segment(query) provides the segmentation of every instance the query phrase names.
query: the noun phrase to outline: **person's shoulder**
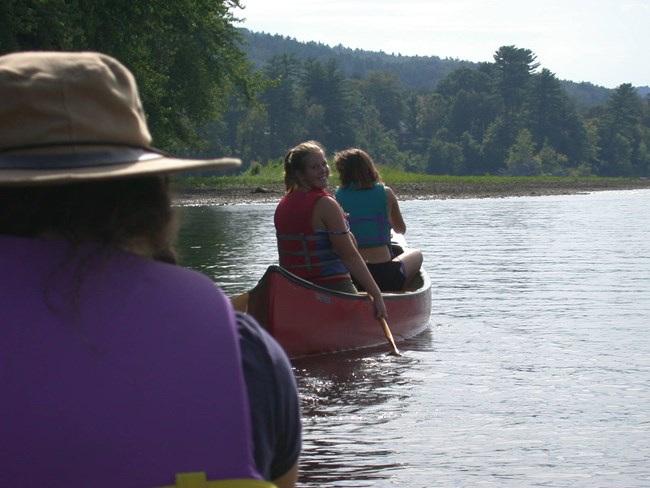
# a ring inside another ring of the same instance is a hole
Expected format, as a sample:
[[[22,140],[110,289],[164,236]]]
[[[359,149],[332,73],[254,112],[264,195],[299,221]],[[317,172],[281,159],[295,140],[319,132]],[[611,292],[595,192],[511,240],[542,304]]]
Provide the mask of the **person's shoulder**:
[[[341,208],[341,204],[330,194],[325,194],[318,199],[314,207],[314,211],[323,216],[329,216],[342,215],[343,213]]]
[[[326,205],[332,205],[330,204],[337,205],[336,201],[335,196],[330,193],[326,191],[322,191],[324,192],[318,194],[317,198],[317,202],[318,204],[322,203]]]
[[[147,288],[158,291],[163,296],[167,295],[172,296],[176,295],[188,298],[195,296],[197,300],[201,300],[200,296],[210,296],[214,295],[225,296],[215,282],[206,275],[197,271],[178,265],[170,264],[139,256],[131,261],[131,273],[140,281],[147,284]]]
[[[289,358],[280,344],[250,315],[235,311],[236,328],[239,339],[241,353],[245,368],[249,371],[257,371],[257,379],[265,378],[265,382],[279,383],[288,387],[295,388],[295,380]]]
[[[248,315],[240,312],[236,312],[236,316],[237,330],[241,341],[244,346],[249,347],[272,357],[279,357],[283,360],[286,355],[281,347],[277,342],[255,319]]]
[[[384,184],[382,184],[385,192],[390,198],[397,199],[397,197],[393,189],[388,186]]]
[[[166,276],[178,278],[182,278],[203,283],[209,283],[214,285],[214,283],[209,277],[204,274],[181,265],[168,263],[149,258],[139,257],[144,261],[143,266],[149,269],[152,273],[156,273],[162,276]]]

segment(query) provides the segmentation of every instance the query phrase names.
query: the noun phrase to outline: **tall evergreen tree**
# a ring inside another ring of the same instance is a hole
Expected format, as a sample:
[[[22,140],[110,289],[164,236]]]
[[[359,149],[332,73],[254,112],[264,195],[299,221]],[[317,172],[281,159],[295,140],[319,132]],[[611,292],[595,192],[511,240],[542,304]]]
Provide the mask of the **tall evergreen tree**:
[[[490,82],[490,77],[484,72],[478,70],[466,68],[459,68],[442,80],[435,91],[444,97],[447,102],[448,110],[446,121],[447,127],[457,140],[467,131],[475,140],[482,140],[487,128],[496,115],[496,108],[492,102]]]
[[[405,109],[403,91],[401,84],[395,74],[385,73],[375,71],[370,73],[360,84],[360,90],[366,101],[377,109],[380,121],[386,129],[395,131],[399,130],[403,120]]]
[[[313,113],[314,106],[322,107],[322,120],[323,126],[321,130],[319,139],[328,149],[335,150],[352,145],[354,138],[348,94],[343,74],[337,69],[335,61],[331,60],[324,64],[312,58],[303,63],[303,74],[301,82],[304,93],[305,113]],[[313,137],[313,133],[306,136]]]
[[[559,81],[551,71],[545,68],[538,74],[533,76],[530,91],[526,99],[527,105],[525,126],[530,130],[534,142],[540,147],[546,140],[553,147],[557,147],[562,143],[563,123],[565,108],[562,89]]]
[[[642,135],[641,121],[642,111],[641,99],[636,93],[631,84],[622,84],[615,90],[607,104],[599,125],[601,174],[608,176],[629,176],[637,173],[643,161],[643,157],[641,149]]]
[[[297,141],[303,138],[303,132],[300,113],[297,104],[297,89],[301,67],[301,63],[294,55],[286,54],[281,54],[271,58],[267,64],[264,73],[271,82],[270,86],[264,91],[261,98],[266,107],[268,113],[269,129],[269,152],[268,157],[272,159],[284,155],[287,149],[295,145]]]
[[[518,117],[526,97],[532,72],[538,67],[540,63],[535,63],[536,56],[530,50],[513,46],[502,46],[494,55],[496,77],[495,83],[502,102],[504,131],[509,143],[513,142],[520,129]]]

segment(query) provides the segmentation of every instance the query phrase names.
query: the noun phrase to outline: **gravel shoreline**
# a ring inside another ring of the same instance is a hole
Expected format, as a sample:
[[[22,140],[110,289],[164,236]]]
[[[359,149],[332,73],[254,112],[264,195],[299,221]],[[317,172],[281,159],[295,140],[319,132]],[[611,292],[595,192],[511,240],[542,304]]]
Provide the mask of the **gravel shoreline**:
[[[535,196],[589,193],[597,191],[650,189],[650,179],[621,180],[559,181],[545,182],[541,181],[495,182],[484,183],[450,182],[428,182],[389,184],[401,201],[412,200],[487,198],[499,198],[517,196]],[[274,184],[261,187],[229,185],[221,185],[210,187],[175,188],[174,204],[179,206],[196,205],[218,205],[264,203],[277,203],[284,193],[284,184]]]

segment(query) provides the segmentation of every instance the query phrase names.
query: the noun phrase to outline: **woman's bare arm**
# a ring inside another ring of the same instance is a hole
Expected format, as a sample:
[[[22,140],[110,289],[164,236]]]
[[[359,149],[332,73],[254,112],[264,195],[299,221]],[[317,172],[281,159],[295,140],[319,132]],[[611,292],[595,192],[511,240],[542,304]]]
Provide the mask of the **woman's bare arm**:
[[[394,231],[399,234],[406,234],[406,225],[400,210],[397,198],[393,190],[388,187],[386,187],[388,210],[389,220]]]
[[[365,262],[359,253],[353,237],[348,230],[343,212],[339,205],[332,197],[321,197],[314,208],[313,223],[315,229],[324,229],[331,232],[330,239],[335,250],[352,275],[374,299],[377,317],[387,317],[385,305],[379,288],[369,271]]]

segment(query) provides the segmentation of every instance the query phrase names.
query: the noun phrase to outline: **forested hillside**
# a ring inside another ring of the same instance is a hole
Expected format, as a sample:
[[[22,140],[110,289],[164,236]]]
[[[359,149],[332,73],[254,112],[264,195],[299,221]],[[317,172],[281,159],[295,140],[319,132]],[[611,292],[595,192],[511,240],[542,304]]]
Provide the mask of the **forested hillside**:
[[[331,153],[349,146],[363,147],[377,162],[420,173],[462,175],[504,174],[517,175],[561,175],[650,176],[650,89],[623,84],[613,90],[558,79],[550,67],[540,66],[533,51],[520,46],[495,46],[492,62],[476,63],[453,59],[400,56],[299,42],[288,38],[252,33],[236,27],[237,0],[178,0],[174,2],[118,0],[103,1],[9,0],[0,3],[3,28],[0,32],[0,53],[22,50],[97,50],[116,56],[132,70],[137,78],[155,144],[163,149],[197,155],[236,155],[244,161],[242,170],[278,162],[289,148],[306,139],[319,139]]]
[[[559,80],[551,70],[538,64],[534,52],[517,46],[502,46],[495,49],[493,63],[475,63],[432,57],[408,57],[300,42],[287,38],[242,30],[244,49],[264,83],[254,105],[243,113],[239,104],[231,120],[237,127],[235,146],[245,161],[263,163],[281,157],[287,149],[299,141],[310,138],[318,139],[331,151],[354,145],[367,149],[379,163],[399,166],[410,171],[432,174],[478,175],[487,174],[530,175],[544,174],[563,175],[648,176],[650,171],[650,97],[642,98],[635,87],[625,83],[613,90],[591,84]]]
[[[405,56],[347,48],[341,45],[334,47],[314,42],[301,42],[285,36],[253,32],[246,29],[240,29],[244,40],[242,47],[257,70],[263,68],[270,59],[279,54],[290,54],[303,61],[312,58],[322,62],[334,59],[338,67],[347,78],[362,78],[374,71],[379,71],[394,74],[406,88],[416,88],[435,89],[439,81],[460,67],[478,68],[478,63],[450,58],[442,58],[435,56]],[[577,82],[569,80],[561,80],[562,87],[579,108],[584,109],[606,102],[612,90],[586,82]],[[640,96],[650,93],[650,87],[637,88]]]
[[[241,28],[244,40],[243,48],[256,69],[261,69],[275,56],[285,54],[293,55],[298,60],[305,61],[311,58],[323,62],[334,59],[338,67],[347,78],[357,79],[366,77],[369,73],[377,71],[394,74],[406,88],[423,88],[433,90],[439,81],[460,67],[477,67],[476,63],[454,59],[442,59],[436,56],[418,57],[404,56],[346,48],[341,45],[333,47],[314,42],[303,43],[287,37],[262,33],[256,33]]]

